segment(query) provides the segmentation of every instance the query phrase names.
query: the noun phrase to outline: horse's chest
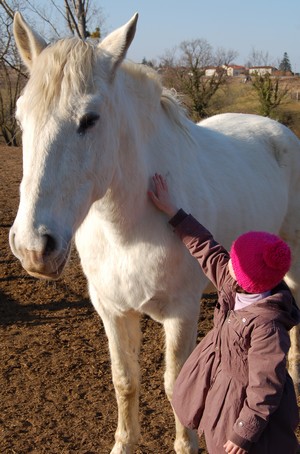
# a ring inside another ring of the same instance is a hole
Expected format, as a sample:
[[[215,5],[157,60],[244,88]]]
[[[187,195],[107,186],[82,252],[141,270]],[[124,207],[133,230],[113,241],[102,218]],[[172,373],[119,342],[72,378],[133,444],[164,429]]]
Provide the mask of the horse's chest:
[[[77,245],[80,256],[83,269],[90,283],[96,289],[98,294],[102,300],[113,301],[115,305],[119,302],[123,310],[125,306],[131,308],[139,306],[160,294],[167,293],[170,286],[170,275],[171,271],[170,266],[166,266],[166,262],[170,262],[171,258],[167,252],[162,251],[143,243],[124,246],[120,244],[113,245],[108,242],[104,243],[101,241],[97,244],[96,242],[88,248],[87,244],[83,245],[78,241]]]

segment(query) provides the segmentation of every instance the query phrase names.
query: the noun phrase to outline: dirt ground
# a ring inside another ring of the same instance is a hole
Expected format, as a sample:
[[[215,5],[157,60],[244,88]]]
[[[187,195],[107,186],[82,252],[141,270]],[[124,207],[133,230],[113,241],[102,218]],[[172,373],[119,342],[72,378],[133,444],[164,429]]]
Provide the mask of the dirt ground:
[[[116,428],[117,411],[110,370],[107,342],[102,323],[89,301],[86,283],[75,250],[62,278],[55,282],[38,281],[27,275],[10,251],[8,243],[8,234],[18,207],[18,188],[21,176],[21,150],[0,146],[0,366],[0,454],[108,454],[114,442],[114,432]],[[136,451],[137,454],[173,454],[174,420],[162,386],[164,365],[163,355],[164,341],[161,327],[148,318],[142,320],[143,338],[141,357],[142,380],[140,414],[142,432],[141,441]],[[202,299],[202,308],[199,326],[199,341],[211,326],[214,298]],[[204,442],[200,440],[200,453],[206,453]]]

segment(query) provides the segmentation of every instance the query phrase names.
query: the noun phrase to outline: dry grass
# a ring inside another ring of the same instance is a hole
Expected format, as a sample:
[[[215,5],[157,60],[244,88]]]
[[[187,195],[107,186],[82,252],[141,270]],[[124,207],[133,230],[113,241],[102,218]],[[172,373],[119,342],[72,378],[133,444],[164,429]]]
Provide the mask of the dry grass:
[[[259,112],[259,104],[258,97],[252,86],[251,82],[245,84],[242,77],[229,78],[225,85],[215,95],[211,108],[211,114],[231,112],[258,114]],[[281,81],[282,88],[287,87],[289,91],[280,105],[274,113],[274,118],[288,126],[300,139],[300,77],[295,77],[293,78],[282,78]]]

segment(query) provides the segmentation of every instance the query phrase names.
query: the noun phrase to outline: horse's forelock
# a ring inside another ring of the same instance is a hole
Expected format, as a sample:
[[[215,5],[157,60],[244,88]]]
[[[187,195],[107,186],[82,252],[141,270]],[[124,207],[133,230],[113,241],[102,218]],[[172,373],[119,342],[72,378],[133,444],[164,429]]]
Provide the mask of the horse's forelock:
[[[47,47],[36,60],[33,66],[30,79],[27,85],[26,89],[32,110],[37,108],[40,116],[42,111],[47,111],[53,105],[58,103],[62,106],[67,106],[70,99],[70,92],[77,97],[91,90],[91,86],[93,79],[94,45],[76,38],[62,39]]]

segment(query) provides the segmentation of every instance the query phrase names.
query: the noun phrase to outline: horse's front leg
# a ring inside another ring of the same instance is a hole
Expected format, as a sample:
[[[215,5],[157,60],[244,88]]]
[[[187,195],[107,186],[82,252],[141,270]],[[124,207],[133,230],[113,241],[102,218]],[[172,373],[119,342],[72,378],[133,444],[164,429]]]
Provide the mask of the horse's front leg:
[[[194,307],[194,317],[189,318],[189,320],[184,320],[180,318],[168,318],[163,322],[164,326],[166,343],[166,369],[164,378],[166,395],[171,403],[174,383],[183,364],[195,346],[196,342],[198,313],[198,309]],[[176,435],[174,446],[176,454],[198,454],[198,437],[197,433],[182,426],[175,413]]]
[[[111,361],[112,375],[116,396],[118,408],[118,424],[115,436],[115,444],[110,454],[132,454],[140,436],[140,426],[138,418],[139,395],[140,383],[140,373],[138,357],[139,357],[141,339],[140,320],[140,316],[135,313],[132,313],[116,317],[109,313],[107,317],[102,311],[101,315],[105,329],[108,338]]]
[[[295,389],[297,396],[300,396],[300,325],[297,325],[290,330],[290,335],[291,345],[288,356],[288,371],[293,380]],[[297,304],[300,309],[300,244],[295,243],[291,243],[290,246],[294,253],[294,262],[288,274],[285,278],[288,284],[292,291]],[[299,240],[300,243],[300,237]]]
[[[291,346],[288,357],[288,361],[289,365],[288,369],[294,383],[295,389],[297,396],[300,396],[300,325],[296,325],[298,326],[293,327],[290,332]]]

